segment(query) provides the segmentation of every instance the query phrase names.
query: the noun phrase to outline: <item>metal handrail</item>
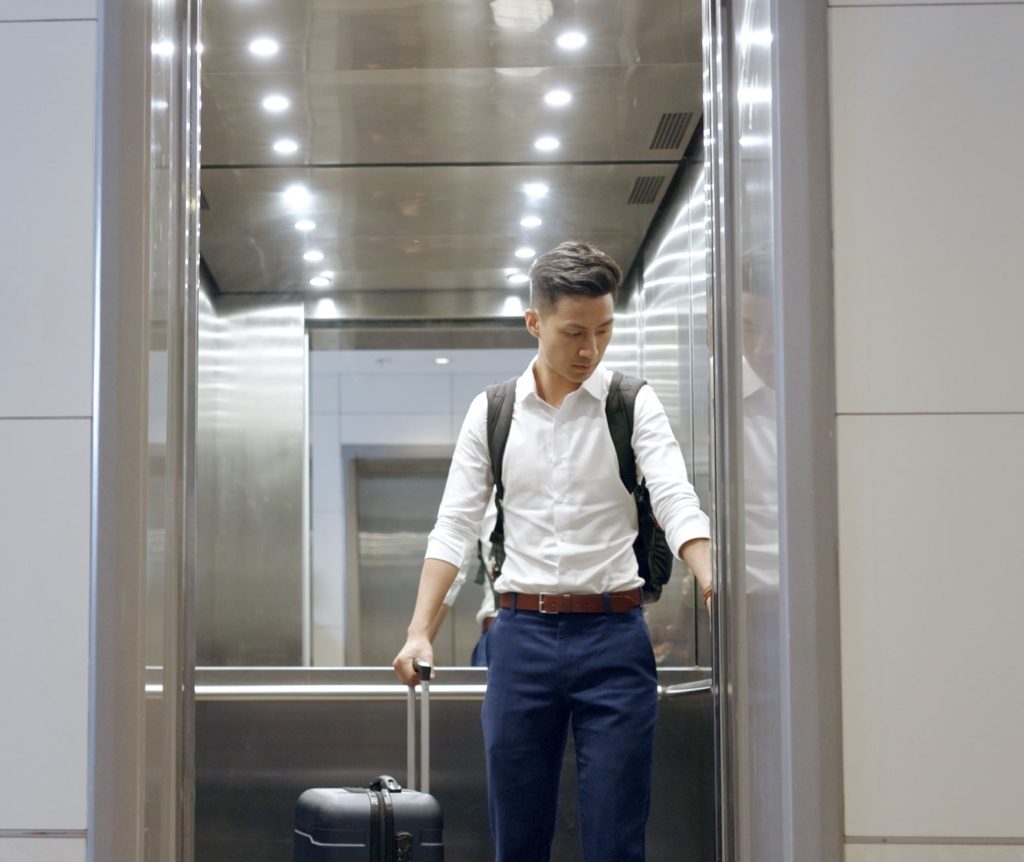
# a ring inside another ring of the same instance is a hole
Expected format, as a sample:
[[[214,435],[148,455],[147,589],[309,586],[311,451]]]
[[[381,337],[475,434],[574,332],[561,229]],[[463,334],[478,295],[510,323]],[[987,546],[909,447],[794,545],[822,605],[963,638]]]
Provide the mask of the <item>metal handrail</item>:
[[[286,701],[297,700],[388,701],[406,700],[408,687],[399,683],[389,684],[253,684],[197,685],[195,691],[196,701]],[[450,701],[481,700],[486,692],[486,684],[432,684],[431,695],[433,700]],[[712,680],[708,678],[658,688],[659,699],[673,699],[712,690]],[[160,684],[149,684],[146,688],[149,695],[159,695],[162,691]]]
[[[707,692],[712,692],[713,682],[711,678],[707,678],[689,682],[676,684],[666,687],[660,689],[659,694],[660,698],[667,699],[673,699],[698,693]]]

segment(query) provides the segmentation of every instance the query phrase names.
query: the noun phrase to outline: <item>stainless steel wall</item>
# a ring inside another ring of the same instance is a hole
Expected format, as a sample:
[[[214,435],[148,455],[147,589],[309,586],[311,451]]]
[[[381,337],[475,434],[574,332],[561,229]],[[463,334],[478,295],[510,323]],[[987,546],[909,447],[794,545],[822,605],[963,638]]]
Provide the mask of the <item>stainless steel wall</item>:
[[[350,604],[346,627],[350,637],[358,640],[360,661],[365,666],[388,667],[404,639],[428,534],[433,527],[451,459],[410,459],[382,458],[355,459],[357,536],[353,537],[358,550],[358,601]],[[474,618],[481,599],[481,589],[470,582],[460,594],[434,641],[434,658],[439,667],[467,666],[480,630]]]
[[[90,861],[187,862],[192,859],[192,658],[190,630],[192,550],[189,540],[192,511],[188,478],[192,464],[193,398],[197,187],[198,4],[192,0],[171,0],[153,4],[98,3],[101,37],[99,145],[94,398],[89,797],[87,854]]]
[[[747,862],[833,859],[842,857],[838,618],[830,226],[826,8],[800,0],[704,0],[706,134],[712,226],[715,423],[713,477],[716,500],[715,560],[719,591],[715,641],[719,699],[723,859]]]
[[[710,422],[709,353],[707,313],[706,210],[703,153],[699,149],[682,169],[672,198],[664,205],[662,215],[645,244],[637,269],[623,289],[628,301],[617,313],[614,339],[606,355],[607,366],[642,377],[654,388],[666,411],[671,426],[683,452],[689,474],[706,511],[710,511]],[[672,577],[660,601],[646,611],[661,666],[711,666],[709,618],[701,603],[695,601],[695,582],[683,563],[676,562]]]
[[[299,301],[274,301],[252,304],[235,299],[212,299],[204,291],[199,309],[199,352],[197,438],[197,496],[198,518],[196,593],[197,662],[198,666],[250,665],[302,666],[309,619],[304,594],[308,580],[304,571],[307,543],[305,528],[306,492],[306,347],[303,304]]]
[[[405,780],[405,694],[389,669],[261,671],[201,671],[197,683],[198,772],[197,781],[197,862],[287,862],[291,857],[293,808],[299,793],[310,787],[364,786],[383,771]],[[647,857],[651,862],[711,862],[714,858],[714,813],[712,703],[700,671],[662,673],[663,696],[660,703]],[[489,835],[480,711],[485,670],[443,670],[432,690],[432,791],[444,804],[446,857],[454,862],[473,862],[494,858]],[[575,778],[570,750],[564,766],[552,860],[573,862],[581,859],[576,827]]]

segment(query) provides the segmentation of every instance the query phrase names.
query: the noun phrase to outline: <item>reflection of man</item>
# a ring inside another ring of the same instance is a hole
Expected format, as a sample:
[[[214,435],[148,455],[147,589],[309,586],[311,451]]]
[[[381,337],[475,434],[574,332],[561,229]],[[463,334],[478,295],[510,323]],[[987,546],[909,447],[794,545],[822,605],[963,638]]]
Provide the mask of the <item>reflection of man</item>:
[[[488,682],[483,714],[491,819],[499,862],[540,862],[549,858],[563,750],[570,724],[575,741],[583,854],[585,862],[631,862],[643,859],[657,697],[655,662],[641,606],[640,579],[632,547],[637,525],[636,505],[622,483],[604,409],[611,374],[598,365],[611,338],[615,295],[622,274],[612,259],[584,243],[565,243],[537,259],[531,271],[532,306],[525,314],[528,329],[538,340],[538,355],[517,382],[512,422],[502,467],[505,557],[500,576],[501,610],[488,635]],[[414,683],[413,659],[433,657],[427,629],[476,534],[493,483],[487,441],[487,397],[482,393],[472,402],[459,437],[435,528],[431,534],[408,639],[393,663],[401,680]],[[647,385],[636,397],[632,447],[671,547],[684,558],[703,588],[711,582],[708,522],[687,479],[683,459],[661,404]]]
[[[464,584],[470,576],[484,588],[480,607],[476,615],[476,621],[480,628],[480,635],[470,656],[470,665],[474,667],[487,667],[487,634],[498,614],[493,577],[494,566],[489,538],[495,526],[497,509],[492,495],[481,524],[478,543],[471,545],[455,579],[444,598],[443,602],[430,626],[430,639],[432,643],[444,619],[455,602]]]
[[[748,593],[766,591],[773,593],[777,590],[779,554],[778,541],[777,418],[777,396],[775,390],[775,349],[771,297],[744,292],[741,302],[743,330],[743,353],[742,376],[743,399],[745,549]]]
[[[776,356],[772,298],[773,285],[765,254],[752,254],[741,302],[743,329],[743,479],[745,586],[743,599],[746,636],[752,650],[769,659],[779,652],[779,532],[778,489]],[[777,671],[769,670],[770,660],[750,668],[748,677],[750,734],[760,739],[781,738],[779,702],[780,680]],[[754,793],[767,800],[778,791],[770,779],[782,770],[779,746],[762,746],[755,748],[751,773]],[[781,840],[774,836],[756,847],[752,860],[771,862],[782,857]]]

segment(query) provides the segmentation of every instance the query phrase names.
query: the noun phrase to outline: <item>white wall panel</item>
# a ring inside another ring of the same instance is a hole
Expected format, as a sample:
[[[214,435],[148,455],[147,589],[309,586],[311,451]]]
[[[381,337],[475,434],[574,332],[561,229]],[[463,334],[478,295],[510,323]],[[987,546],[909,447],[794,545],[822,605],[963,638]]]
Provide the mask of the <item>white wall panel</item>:
[[[1024,748],[1020,743],[1024,717],[1024,625],[1024,546],[1019,539],[1024,508],[1024,416],[849,416],[838,419],[838,443],[843,715],[846,834],[861,836],[1024,837],[1024,807],[1021,803]]]
[[[1024,411],[1024,340],[1019,337],[1024,314],[1024,245],[1018,236],[1024,220],[1024,172],[1020,168],[1019,146],[1024,137],[1024,113],[1017,108],[1024,85],[1023,5],[960,6],[835,9],[830,12],[837,385],[838,412]]]
[[[448,413],[451,408],[451,386],[449,374],[368,373],[346,373],[341,376],[341,408],[344,413],[374,413],[378,414],[401,413]]]
[[[386,415],[378,414],[341,414],[341,439],[343,445],[394,445],[399,446],[422,445],[453,445],[455,441],[452,435],[450,413],[395,413]]]
[[[89,640],[90,478],[90,422],[86,420],[0,421],[0,620],[0,654],[3,658],[3,707],[0,711],[0,829],[84,829],[86,824],[86,780]]]
[[[0,139],[0,183],[6,203],[0,210],[0,395],[0,416],[90,416],[91,410],[96,71],[96,22],[0,23],[0,54],[4,71],[0,76],[0,102],[3,106],[4,135]]]
[[[310,373],[310,380],[311,393],[310,408],[312,413],[337,413],[339,409],[339,379],[337,373]]]
[[[86,842],[84,838],[0,838],[0,858],[5,862],[86,862]]]
[[[1024,846],[960,845],[846,845],[845,862],[1024,862]]]
[[[15,21],[65,20],[74,19],[95,19],[97,15],[97,0],[0,0],[0,22]]]
[[[310,429],[310,442],[313,453],[314,467],[312,474],[313,507],[315,511],[339,512],[343,510],[341,481],[340,418],[339,414],[320,414],[316,413],[311,416]]]
[[[344,623],[345,599],[343,585],[345,558],[345,526],[342,512],[317,512],[315,518],[316,528],[313,545],[313,604],[312,609],[313,625],[319,627],[341,627]]]

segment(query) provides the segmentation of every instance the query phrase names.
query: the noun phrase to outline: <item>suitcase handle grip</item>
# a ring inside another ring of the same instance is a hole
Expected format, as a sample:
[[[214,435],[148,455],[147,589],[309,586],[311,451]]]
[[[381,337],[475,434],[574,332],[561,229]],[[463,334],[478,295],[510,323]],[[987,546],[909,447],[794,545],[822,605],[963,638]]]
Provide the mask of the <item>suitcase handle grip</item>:
[[[421,775],[422,785],[419,789],[425,793],[429,793],[430,777],[429,744],[430,731],[429,716],[429,683],[432,673],[432,667],[430,663],[414,659],[414,668],[419,673],[422,696],[421,733]],[[412,789],[416,786],[415,777],[415,686],[409,686],[407,694],[407,788]]]
[[[402,789],[401,785],[392,776],[386,775],[382,775],[377,778],[369,785],[369,790],[378,791],[386,790],[390,792],[400,792]]]

